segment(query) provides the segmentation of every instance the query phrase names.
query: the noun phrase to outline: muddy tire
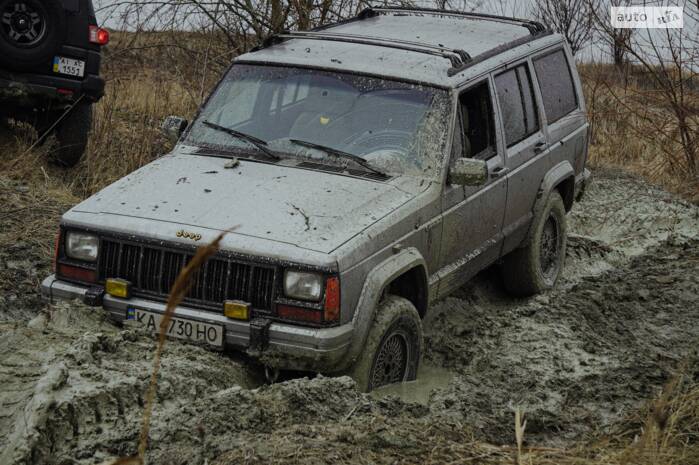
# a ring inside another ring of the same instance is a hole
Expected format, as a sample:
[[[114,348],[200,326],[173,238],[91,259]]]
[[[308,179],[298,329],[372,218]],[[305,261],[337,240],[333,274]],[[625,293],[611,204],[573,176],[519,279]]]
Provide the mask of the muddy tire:
[[[505,286],[508,292],[517,296],[529,296],[553,288],[556,284],[564,266],[567,240],[567,232],[566,213],[563,201],[559,193],[555,190],[549,196],[543,207],[537,211],[532,222],[530,234],[521,248],[516,249],[506,256],[502,268],[502,272]]]
[[[422,324],[418,313],[412,303],[406,299],[398,296],[388,295],[380,304],[371,328],[367,337],[363,351],[349,374],[356,382],[359,390],[367,392],[384,385],[415,380],[423,348],[423,339]]]
[[[54,161],[58,164],[65,167],[73,167],[79,162],[85,151],[87,144],[92,121],[92,106],[88,104],[80,104],[75,107],[60,123],[57,127],[56,132],[56,137],[58,142],[58,146],[54,153]]]

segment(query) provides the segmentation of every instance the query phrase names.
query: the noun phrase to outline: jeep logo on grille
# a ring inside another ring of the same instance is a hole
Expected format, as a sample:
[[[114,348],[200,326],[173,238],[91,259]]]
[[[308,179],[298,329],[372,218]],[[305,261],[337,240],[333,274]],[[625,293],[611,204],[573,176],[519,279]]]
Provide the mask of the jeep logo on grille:
[[[198,241],[202,238],[201,234],[192,233],[184,230],[178,230],[176,234],[177,237],[180,237],[193,240]]]

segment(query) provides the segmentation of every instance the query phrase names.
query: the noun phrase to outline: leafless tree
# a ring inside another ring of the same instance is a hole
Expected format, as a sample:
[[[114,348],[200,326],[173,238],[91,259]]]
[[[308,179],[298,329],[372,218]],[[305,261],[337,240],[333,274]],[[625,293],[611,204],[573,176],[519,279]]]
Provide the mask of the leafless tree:
[[[611,7],[625,7],[633,4],[633,0],[587,0],[590,4],[590,10],[593,16],[594,30],[596,36],[606,49],[608,50],[613,61],[619,71],[623,71],[627,58],[627,53],[631,46],[631,41],[634,29],[628,28],[615,28],[611,26]],[[592,2],[597,2],[594,6]]]
[[[533,7],[532,14],[540,21],[553,30],[563,35],[570,45],[572,51],[575,55],[590,39],[593,31],[594,16],[591,10],[597,8],[597,0],[535,0]]]

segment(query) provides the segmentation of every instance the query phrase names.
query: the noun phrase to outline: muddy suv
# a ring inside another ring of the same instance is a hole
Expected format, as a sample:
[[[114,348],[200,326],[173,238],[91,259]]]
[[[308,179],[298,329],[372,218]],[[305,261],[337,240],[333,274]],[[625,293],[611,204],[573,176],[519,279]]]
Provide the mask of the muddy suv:
[[[61,220],[55,272],[41,286],[47,299],[79,299],[106,308],[116,320],[135,319],[154,331],[159,325],[170,286],[198,246],[237,225],[223,240],[221,252],[202,268],[167,332],[171,336],[245,351],[269,367],[352,374],[362,390],[415,379],[423,347],[422,322],[432,301],[444,297],[485,267],[500,262],[506,287],[515,295],[529,295],[554,287],[562,271],[566,246],[566,217],[586,180],[587,124],[579,79],[565,41],[535,22],[474,14],[418,9],[368,9],[354,19],[308,32],[283,33],[235,61],[192,123],[170,116],[163,127],[180,139],[174,150],[74,207]]]
[[[0,119],[10,118],[34,124],[42,142],[52,133],[56,134],[58,146],[54,153],[55,161],[65,166],[73,166],[79,161],[86,147],[92,116],[92,104],[102,97],[104,89],[104,81],[99,75],[101,47],[108,43],[109,35],[107,31],[98,27],[91,0],[0,0]]]

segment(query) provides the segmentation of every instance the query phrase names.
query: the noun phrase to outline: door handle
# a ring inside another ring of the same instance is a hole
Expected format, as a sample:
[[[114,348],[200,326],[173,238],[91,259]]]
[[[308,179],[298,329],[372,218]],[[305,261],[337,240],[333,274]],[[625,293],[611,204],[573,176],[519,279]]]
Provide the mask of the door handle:
[[[542,141],[540,141],[534,145],[534,153],[537,154],[544,152],[547,146],[546,142]]]
[[[501,177],[505,174],[507,173],[508,169],[502,166],[498,166],[498,167],[493,168],[490,174],[492,178],[497,178]]]

